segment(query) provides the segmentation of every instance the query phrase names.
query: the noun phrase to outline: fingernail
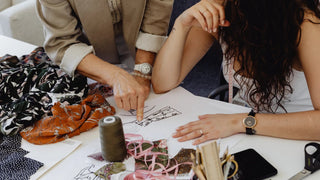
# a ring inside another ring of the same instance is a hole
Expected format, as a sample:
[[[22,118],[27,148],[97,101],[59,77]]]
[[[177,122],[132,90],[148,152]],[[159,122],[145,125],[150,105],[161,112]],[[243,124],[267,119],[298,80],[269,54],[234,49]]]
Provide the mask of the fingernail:
[[[217,28],[216,28],[212,31],[217,32]]]
[[[222,20],[221,23],[223,26],[225,24],[225,20]]]
[[[204,30],[208,32],[208,28],[204,28],[206,29]]]
[[[137,116],[137,120],[140,121],[144,118],[141,116]]]
[[[209,33],[212,33],[212,30],[210,28]]]
[[[193,144],[191,145],[197,145],[196,141],[195,141],[191,143]]]
[[[176,136],[178,134],[176,132],[172,134],[172,136]]]

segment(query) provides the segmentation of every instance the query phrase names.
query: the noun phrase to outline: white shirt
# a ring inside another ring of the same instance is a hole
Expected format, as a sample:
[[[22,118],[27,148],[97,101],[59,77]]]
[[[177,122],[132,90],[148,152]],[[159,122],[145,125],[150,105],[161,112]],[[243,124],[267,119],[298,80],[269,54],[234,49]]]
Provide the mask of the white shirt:
[[[314,110],[311,99],[306,80],[305,76],[303,71],[298,71],[294,69],[291,77],[290,78],[290,84],[292,88],[293,92],[285,95],[284,99],[281,103],[288,113],[289,112],[296,112],[303,111]],[[245,102],[247,106],[249,104],[250,104],[247,97],[246,96],[247,87],[243,87],[243,88],[239,90],[238,94],[234,97],[236,101]],[[226,80],[228,82],[229,77],[228,68],[226,63],[225,56],[223,58],[223,73]],[[272,109],[277,113],[283,113],[285,112],[281,107],[277,108],[278,107],[276,103],[274,102],[272,106]],[[235,88],[236,87],[240,88],[239,84],[235,81],[233,77],[232,77]],[[236,78],[238,79],[247,78],[237,74]],[[230,73],[234,75],[234,72]],[[249,81],[247,82],[250,82],[250,78]]]

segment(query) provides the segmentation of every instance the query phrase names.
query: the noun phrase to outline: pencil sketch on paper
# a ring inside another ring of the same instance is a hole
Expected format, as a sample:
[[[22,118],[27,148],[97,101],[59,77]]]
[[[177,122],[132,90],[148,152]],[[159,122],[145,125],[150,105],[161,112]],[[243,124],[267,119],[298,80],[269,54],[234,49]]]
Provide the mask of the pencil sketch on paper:
[[[92,164],[91,165],[82,169],[74,178],[76,180],[102,180],[104,179],[96,175],[94,170],[91,170],[95,168],[95,166],[96,165]]]
[[[169,106],[165,106],[167,107],[162,108],[159,110],[147,116],[141,121],[137,121],[137,120],[126,123],[123,124],[135,123],[141,126],[145,127],[154,122],[162,120],[175,116],[182,114],[181,112]]]
[[[136,110],[132,109],[128,111],[125,112],[127,113],[118,114],[121,116],[131,116],[135,117],[136,115]],[[156,106],[154,105],[152,106],[145,106],[144,109],[144,114],[145,114],[153,110]]]

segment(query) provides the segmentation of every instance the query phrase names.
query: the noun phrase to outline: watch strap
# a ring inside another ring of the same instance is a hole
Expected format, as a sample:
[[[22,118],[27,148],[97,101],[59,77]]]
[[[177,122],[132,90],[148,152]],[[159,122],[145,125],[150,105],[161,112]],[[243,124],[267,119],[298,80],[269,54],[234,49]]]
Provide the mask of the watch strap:
[[[256,133],[255,129],[246,127],[246,134],[250,135],[254,135]],[[248,115],[249,116],[255,117],[255,113],[256,114],[253,110],[251,110]]]
[[[251,116],[255,117],[255,113],[256,114],[253,110],[251,110],[248,115]]]
[[[246,128],[246,134],[251,135],[253,135],[257,132],[252,128]]]

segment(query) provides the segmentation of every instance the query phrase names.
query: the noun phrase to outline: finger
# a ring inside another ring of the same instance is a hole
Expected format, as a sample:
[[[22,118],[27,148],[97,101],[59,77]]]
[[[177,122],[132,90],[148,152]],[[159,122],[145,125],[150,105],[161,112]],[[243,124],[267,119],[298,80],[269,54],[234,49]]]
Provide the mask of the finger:
[[[202,115],[198,116],[199,120],[203,120],[209,118],[210,115],[208,114],[204,114],[206,115]]]
[[[192,144],[195,145],[197,145],[205,142],[209,140],[210,140],[209,135],[210,134],[205,134],[195,140]]]
[[[122,96],[121,101],[122,99],[123,109],[127,111],[131,109],[130,106],[129,98],[127,97],[123,97]]]
[[[196,121],[192,121],[194,122],[190,122],[182,126],[178,126],[180,127],[176,128],[176,131],[178,131],[189,128],[192,126],[197,125],[198,125],[200,124]]]
[[[178,139],[179,142],[182,142],[190,140],[201,137],[203,134],[198,130],[194,130],[196,131],[193,131],[185,135]]]
[[[199,23],[203,29],[203,30],[208,31],[208,28],[205,20],[203,15],[201,14],[199,9],[195,9],[193,14],[196,19]]]
[[[210,30],[209,29],[210,34],[212,32],[217,32],[217,29],[219,25],[219,9],[215,8],[217,7],[213,5],[214,3],[215,2],[204,1],[206,7],[209,12],[210,12],[211,16],[211,26],[209,26]]]
[[[176,133],[173,134],[173,138],[174,136],[175,138],[184,136],[193,132],[197,129],[199,129],[192,126],[186,126],[179,130],[176,130]]]
[[[214,6],[211,6],[213,5],[207,2],[206,3],[206,7],[208,10],[210,14],[211,12],[211,21],[210,25],[211,23],[210,27],[208,24],[209,30],[210,28],[209,32],[211,33],[214,29],[214,17],[213,17],[215,13],[215,11],[217,11]]]
[[[145,99],[144,96],[140,95],[138,95],[137,100],[137,120],[139,121],[143,120],[144,108],[144,103]]]
[[[114,89],[114,97],[116,104],[118,108],[123,109],[123,105],[121,100],[121,96],[120,98],[119,93],[117,89]]]
[[[208,9],[204,6],[199,6],[198,9],[200,13],[203,17],[205,21],[206,25],[206,29],[205,30],[209,32],[210,32],[211,28],[213,24],[211,23],[213,22],[212,19],[212,15]]]
[[[219,26],[219,13],[215,8],[213,11],[213,30],[211,31],[216,32],[217,32],[217,30]]]
[[[123,109],[123,104],[121,98],[117,96],[115,96],[115,101],[118,108]]]
[[[225,16],[225,8],[223,4],[215,3],[213,3],[213,6],[218,10],[219,18],[219,23],[220,25],[224,25],[226,23]]]
[[[227,20],[224,20],[224,24],[222,25],[223,24],[219,25],[223,27],[228,27],[232,24]]]
[[[130,97],[129,100],[130,105],[130,109],[137,109],[137,97],[134,95]]]
[[[214,20],[214,18],[211,12],[208,11],[210,10],[206,10],[203,14],[203,15],[205,18],[208,29],[208,32],[211,33],[212,33],[212,29],[214,28],[211,28],[215,25],[213,24],[214,22],[213,18]]]

